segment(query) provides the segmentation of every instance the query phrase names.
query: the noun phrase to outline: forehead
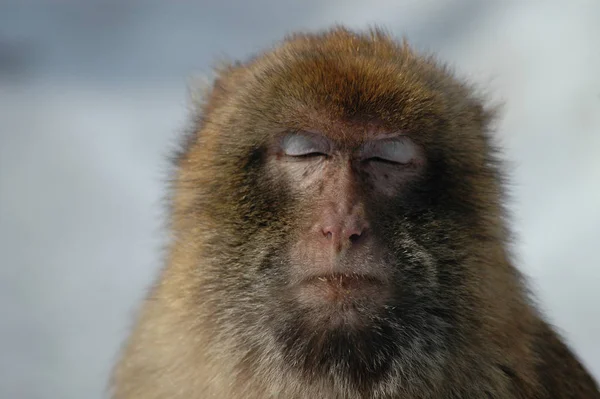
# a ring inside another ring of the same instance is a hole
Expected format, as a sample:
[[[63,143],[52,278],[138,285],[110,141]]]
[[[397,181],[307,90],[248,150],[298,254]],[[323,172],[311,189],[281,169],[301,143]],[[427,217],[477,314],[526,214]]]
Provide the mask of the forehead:
[[[287,127],[317,131],[335,138],[343,136],[345,140],[370,138],[375,135],[393,134],[400,131],[409,134],[431,129],[433,124],[443,124],[448,114],[446,92],[443,85],[454,82],[434,65],[414,56],[411,51],[389,42],[384,44],[363,40],[346,40],[309,41],[298,46],[293,41],[271,53],[255,66],[256,85],[267,85],[260,91],[269,94],[269,100],[263,104],[264,110],[276,116],[278,122]],[[261,98],[253,99],[260,103]]]

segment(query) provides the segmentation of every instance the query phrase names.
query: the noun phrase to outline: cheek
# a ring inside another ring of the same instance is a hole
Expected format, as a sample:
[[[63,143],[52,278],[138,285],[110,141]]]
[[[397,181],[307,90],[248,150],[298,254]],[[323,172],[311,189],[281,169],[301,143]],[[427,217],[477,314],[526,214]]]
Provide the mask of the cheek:
[[[278,161],[273,163],[269,168],[274,179],[286,187],[286,189],[295,201],[296,205],[305,208],[325,193],[327,177],[332,173],[326,160],[317,160],[313,161]]]
[[[393,199],[403,196],[408,188],[411,182],[417,175],[416,171],[409,166],[405,167],[399,166],[377,165],[368,165],[360,172],[361,180],[361,185],[365,188],[372,198],[379,199]]]
[[[315,223],[315,217],[327,194],[327,174],[331,172],[326,162],[313,162],[284,161],[276,160],[267,165],[267,171],[270,179],[273,183],[272,188],[281,192],[279,198],[284,194],[287,199],[284,204],[272,204],[278,207],[278,215],[281,219],[286,221],[286,240],[290,242],[304,241],[310,235]]]
[[[309,193],[313,194],[323,191],[327,169],[323,162],[315,164],[303,164],[298,162],[294,162],[286,166],[283,171],[285,173],[285,177],[291,184],[292,191],[301,194],[305,194]]]
[[[438,265],[436,259],[430,251],[430,250],[421,244],[410,235],[404,231],[400,231],[396,235],[393,245],[396,249],[395,254],[396,261],[401,270],[400,277],[411,282],[410,286],[415,294],[423,294],[437,288],[438,284]]]

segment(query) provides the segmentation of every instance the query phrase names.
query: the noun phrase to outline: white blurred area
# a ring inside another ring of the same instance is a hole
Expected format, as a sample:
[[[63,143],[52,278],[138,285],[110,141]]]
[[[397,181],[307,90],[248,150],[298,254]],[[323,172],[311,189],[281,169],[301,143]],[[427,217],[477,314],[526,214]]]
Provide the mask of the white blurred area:
[[[279,0],[239,1],[64,1],[0,0],[0,397],[28,399],[95,399],[105,397],[106,378],[141,298],[161,264],[163,237],[162,225],[168,155],[187,121],[187,83],[192,75],[209,72],[216,58],[243,58],[274,42],[293,29],[323,28],[336,21],[357,28],[379,23],[400,36],[404,34],[419,49],[436,52],[463,76],[479,84],[493,101],[505,103],[497,137],[505,147],[511,175],[511,207],[517,239],[515,252],[519,267],[529,276],[540,304],[598,379],[600,369],[600,2],[438,1],[313,1],[289,2]]]

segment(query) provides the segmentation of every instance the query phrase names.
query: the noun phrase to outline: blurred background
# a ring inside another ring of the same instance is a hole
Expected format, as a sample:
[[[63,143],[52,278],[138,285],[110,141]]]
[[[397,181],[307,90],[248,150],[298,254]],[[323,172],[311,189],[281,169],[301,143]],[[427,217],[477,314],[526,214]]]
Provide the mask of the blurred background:
[[[216,58],[244,58],[271,44],[291,30],[323,28],[337,21],[359,29],[377,23],[407,37],[418,49],[435,52],[454,66],[459,75],[479,84],[494,101],[505,102],[497,139],[505,146],[511,177],[513,223],[518,239],[514,249],[520,268],[533,279],[531,286],[545,312],[560,329],[596,377],[600,378],[600,78],[600,1],[568,2],[385,0],[356,1],[276,0],[234,1],[0,0],[0,397],[27,399],[95,399],[105,397],[106,378],[140,300],[158,270],[165,235],[162,229],[168,156],[188,119],[188,84],[192,76],[209,75]]]

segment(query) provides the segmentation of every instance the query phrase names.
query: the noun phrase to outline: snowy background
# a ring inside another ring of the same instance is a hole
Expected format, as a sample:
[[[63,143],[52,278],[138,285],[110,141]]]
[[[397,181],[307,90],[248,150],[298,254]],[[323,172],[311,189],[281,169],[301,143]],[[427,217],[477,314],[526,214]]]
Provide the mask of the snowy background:
[[[106,377],[138,303],[160,264],[164,191],[168,154],[186,121],[187,86],[190,76],[208,73],[216,57],[247,57],[293,29],[322,28],[339,21],[356,28],[378,23],[407,38],[419,49],[437,52],[463,76],[484,86],[494,100],[506,102],[498,132],[510,162],[513,220],[520,240],[515,248],[520,267],[530,276],[542,307],[563,332],[596,377],[600,377],[600,41],[600,1],[555,2],[390,0],[386,1],[285,1],[281,0],[235,1],[150,1],[0,0],[0,397],[27,399],[98,399],[104,397]]]

